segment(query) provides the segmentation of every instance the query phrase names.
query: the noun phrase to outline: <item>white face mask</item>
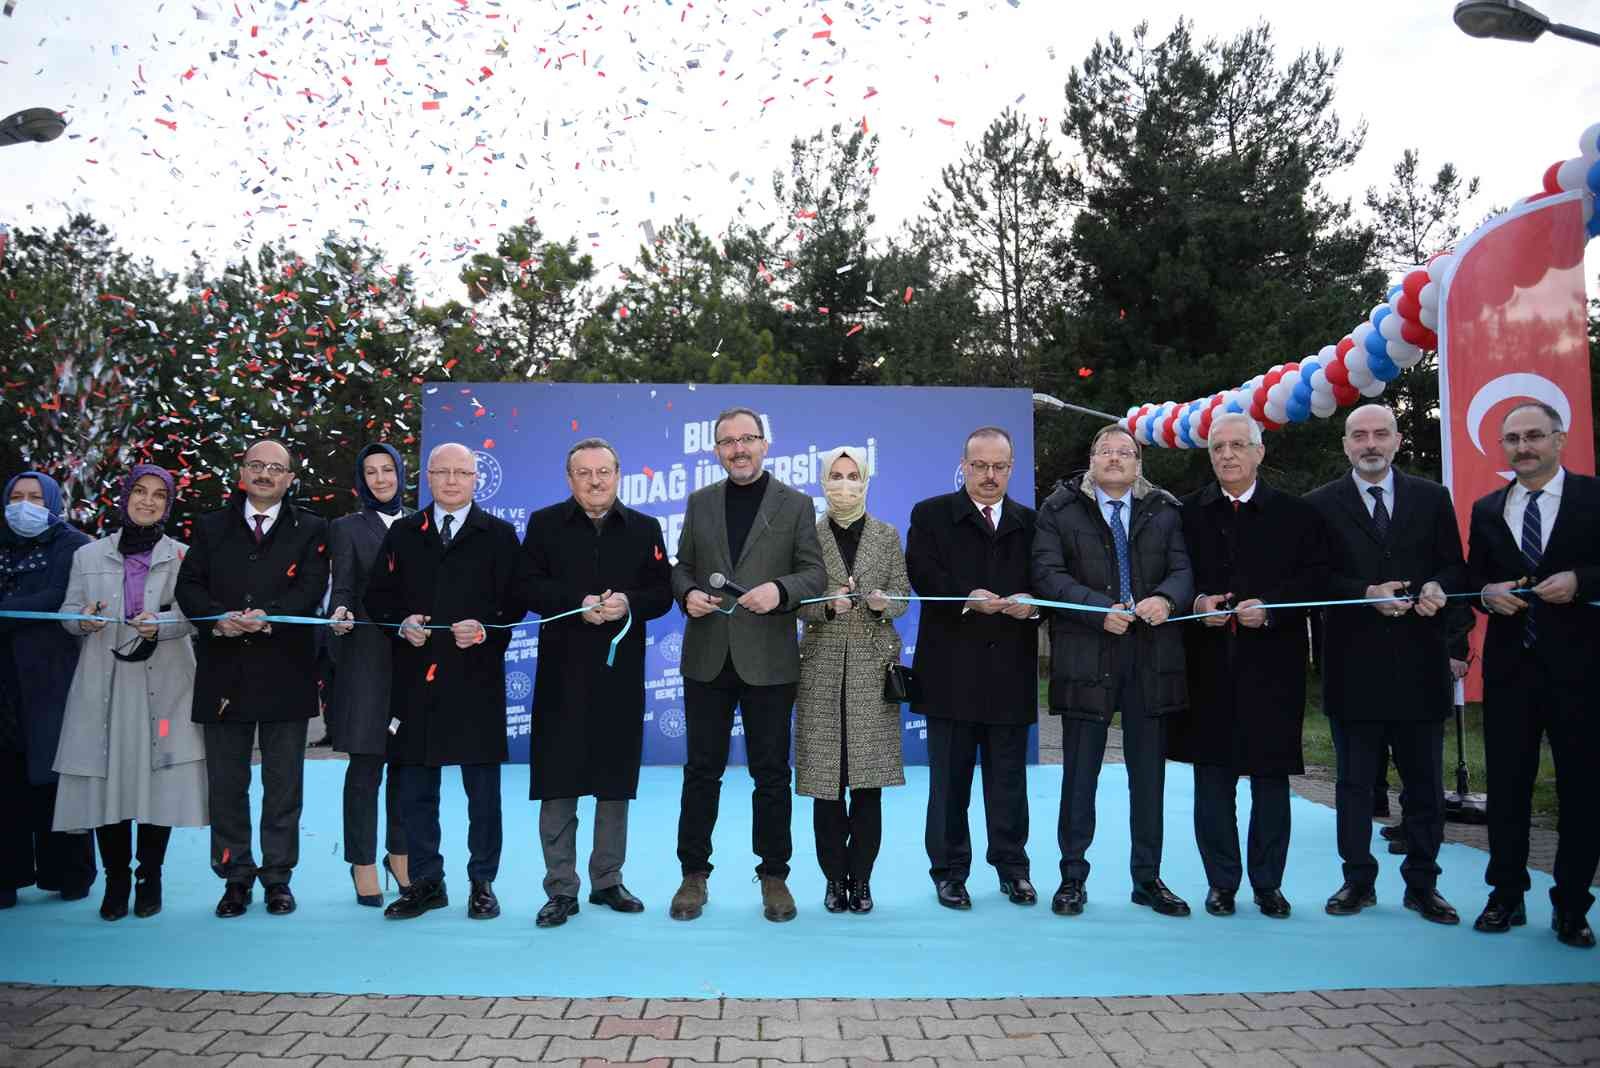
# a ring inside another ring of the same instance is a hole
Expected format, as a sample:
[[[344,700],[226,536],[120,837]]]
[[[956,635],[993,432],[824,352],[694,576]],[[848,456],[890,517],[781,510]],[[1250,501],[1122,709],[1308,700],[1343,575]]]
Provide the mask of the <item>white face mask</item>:
[[[6,522],[12,531],[23,538],[33,538],[48,528],[51,516],[48,510],[37,504],[27,501],[18,501],[7,504],[5,511]]]
[[[828,509],[831,517],[845,526],[859,518],[864,512],[864,502],[866,491],[866,483],[860,480],[830,477],[824,483],[823,489],[828,502]]]

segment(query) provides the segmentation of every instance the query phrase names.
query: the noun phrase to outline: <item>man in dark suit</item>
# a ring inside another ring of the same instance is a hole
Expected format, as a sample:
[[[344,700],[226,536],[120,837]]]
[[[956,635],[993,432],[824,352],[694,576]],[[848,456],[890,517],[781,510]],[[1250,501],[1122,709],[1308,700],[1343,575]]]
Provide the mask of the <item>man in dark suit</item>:
[[[687,746],[677,845],[683,880],[670,905],[672,919],[693,920],[705,905],[714,827],[735,709],[741,713],[749,771],[754,781],[753,833],[765,918],[777,923],[797,915],[786,881],[792,852],[789,750],[792,712],[798,686],[800,663],[793,612],[803,600],[823,594],[826,579],[811,497],[774,480],[762,467],[769,444],[761,418],[749,408],[730,408],[714,422],[715,448],[728,478],[696,491],[688,500],[672,577],[673,593],[687,614],[681,668],[684,681]],[[712,593],[710,576],[720,572],[744,593]]]
[[[364,605],[374,622],[397,627],[392,665],[390,757],[395,766],[408,845],[410,885],[384,912],[390,919],[411,919],[448,904],[440,844],[439,804],[442,766],[458,765],[468,803],[468,918],[489,919],[501,914],[493,888],[502,849],[501,766],[507,758],[504,653],[512,638],[509,627],[524,616],[521,553],[514,527],[475,505],[476,460],[467,447],[449,442],[433,448],[426,467],[432,504],[390,526],[369,579]]]
[[[1600,822],[1594,818],[1594,784],[1600,777],[1600,733],[1593,707],[1600,678],[1600,582],[1600,480],[1563,469],[1560,458],[1566,438],[1559,412],[1539,402],[1514,407],[1501,426],[1501,445],[1516,482],[1476,501],[1471,512],[1468,559],[1470,588],[1482,589],[1480,609],[1489,615],[1483,653],[1485,738],[1490,856],[1485,879],[1493,889],[1475,928],[1497,934],[1526,921],[1523,897],[1531,885],[1527,869],[1532,792],[1540,763],[1540,738],[1547,735],[1556,769],[1560,825],[1554,872],[1552,927],[1563,944],[1591,949],[1596,941],[1585,916],[1594,899],[1589,889],[1600,860]]]
[[[636,794],[642,756],[644,711],[645,623],[672,608],[671,573],[659,522],[616,501],[621,462],[605,440],[590,437],[572,446],[565,461],[571,497],[531,515],[523,543],[528,585],[526,599],[531,611],[547,618],[583,605],[587,611],[542,625],[534,690],[531,741],[530,798],[540,801],[539,830],[546,867],[544,886],[548,899],[535,920],[539,927],[559,926],[579,910],[576,842],[579,796],[595,796],[594,846],[589,859],[590,903],[626,913],[642,912],[644,906],[623,884],[629,802]],[[632,623],[608,664],[608,653],[631,611]]]
[[[1078,915],[1086,904],[1087,851],[1094,838],[1096,790],[1113,712],[1119,712],[1130,798],[1132,901],[1167,916],[1188,916],[1191,909],[1160,880],[1167,716],[1183,709],[1186,700],[1181,626],[1161,626],[1178,607],[1191,605],[1195,592],[1176,499],[1142,478],[1138,444],[1125,427],[1115,424],[1100,429],[1090,446],[1090,470],[1061,482],[1039,510],[1032,552],[1032,585],[1039,598],[1111,609],[1108,613],[1056,610],[1050,616],[1052,643],[1050,711],[1062,716],[1063,775],[1058,824],[1062,881],[1051,902],[1059,915]]]
[[[1256,477],[1265,452],[1259,424],[1242,412],[1215,417],[1206,443],[1217,481],[1184,498],[1183,524],[1197,591],[1194,613],[1218,613],[1185,626],[1188,710],[1169,724],[1169,757],[1194,764],[1196,839],[1208,879],[1207,912],[1217,916],[1233,915],[1240,879],[1247,871],[1258,909],[1269,918],[1288,918],[1291,908],[1281,889],[1290,836],[1290,775],[1303,773],[1302,734],[1308,652],[1306,610],[1263,606],[1324,598],[1327,584],[1327,547],[1321,518],[1309,503],[1266,485]],[[1241,864],[1235,801],[1239,777],[1249,776],[1252,802],[1245,864]]]
[[[1006,495],[1014,457],[1010,434],[998,427],[981,427],[967,436],[961,457],[963,488],[914,505],[907,537],[906,565],[913,592],[926,597],[960,597],[966,600],[924,602],[913,664],[925,697],[912,711],[926,717],[930,783],[925,838],[938,902],[949,909],[972,908],[966,884],[972,863],[968,810],[974,771],[981,759],[989,863],[997,869],[1001,892],[1016,905],[1033,905],[1037,900],[1027,853],[1026,753],[1030,727],[1037,722],[1037,608],[1014,598],[1029,595],[1035,512]]]
[[[1352,472],[1306,495],[1322,516],[1329,534],[1331,600],[1398,598],[1367,605],[1331,606],[1324,611],[1323,704],[1330,723],[1337,759],[1336,807],[1338,844],[1345,880],[1324,906],[1330,915],[1351,915],[1376,904],[1375,883],[1380,868],[1371,851],[1375,780],[1386,750],[1392,751],[1405,796],[1404,833],[1409,849],[1400,871],[1407,885],[1402,904],[1434,923],[1456,924],[1460,916],[1436,890],[1444,819],[1442,769],[1443,723],[1452,711],[1454,690],[1446,593],[1459,592],[1466,579],[1458,526],[1448,492],[1441,485],[1399,472],[1391,465],[1402,440],[1392,410],[1372,403],[1355,409],[1346,419],[1343,444]]]
[[[246,448],[241,475],[242,490],[234,493],[225,507],[199,518],[177,579],[176,597],[185,617],[223,617],[198,626],[192,719],[203,725],[210,803],[212,868],[227,884],[215,914],[226,919],[244,914],[251,900],[254,881],[262,881],[268,913],[281,916],[296,909],[289,882],[297,860],[307,722],[318,714],[315,636],[310,626],[268,623],[264,615],[313,615],[326,590],[329,572],[326,521],[284,499],[294,478],[291,454],[282,442],[262,438]],[[249,799],[252,750],[259,736],[262,775],[261,864],[254,860]]]

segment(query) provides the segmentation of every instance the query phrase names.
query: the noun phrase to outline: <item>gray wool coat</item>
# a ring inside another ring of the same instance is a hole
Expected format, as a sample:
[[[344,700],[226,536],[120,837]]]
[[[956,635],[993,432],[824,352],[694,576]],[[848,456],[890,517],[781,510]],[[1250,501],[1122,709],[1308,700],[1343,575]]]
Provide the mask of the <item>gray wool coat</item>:
[[[804,623],[794,737],[797,794],[834,801],[841,798],[841,722],[845,729],[847,780],[852,789],[904,785],[900,705],[883,702],[885,665],[899,660],[902,641],[892,621],[907,611],[907,601],[891,601],[881,614],[870,611],[862,597],[851,611],[829,621],[825,602],[801,606],[799,613]],[[856,589],[863,594],[876,590],[902,597],[911,593],[904,557],[896,529],[868,515],[862,531],[855,562]],[[826,515],[816,527],[830,592],[846,585],[849,576]]]

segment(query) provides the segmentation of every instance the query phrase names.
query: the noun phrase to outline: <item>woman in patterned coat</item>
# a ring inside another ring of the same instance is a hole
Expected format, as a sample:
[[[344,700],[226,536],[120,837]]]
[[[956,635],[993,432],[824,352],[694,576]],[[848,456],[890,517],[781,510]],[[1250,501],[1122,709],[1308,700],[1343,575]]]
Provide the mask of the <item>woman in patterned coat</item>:
[[[805,623],[795,729],[796,791],[814,799],[814,828],[818,859],[827,880],[824,907],[828,912],[870,912],[872,903],[869,880],[881,841],[881,787],[904,784],[900,705],[883,701],[885,666],[900,659],[900,637],[891,620],[905,612],[907,601],[888,599],[910,594],[901,542],[895,528],[865,514],[868,475],[865,450],[843,445],[822,455],[827,511],[817,527],[832,600],[803,606],[799,612]]]

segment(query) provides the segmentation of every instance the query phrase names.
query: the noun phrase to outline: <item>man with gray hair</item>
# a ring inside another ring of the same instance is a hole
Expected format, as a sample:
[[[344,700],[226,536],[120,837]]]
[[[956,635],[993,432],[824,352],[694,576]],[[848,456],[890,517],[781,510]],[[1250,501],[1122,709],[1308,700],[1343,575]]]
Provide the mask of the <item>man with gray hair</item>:
[[[530,515],[522,547],[526,573],[526,601],[531,611],[546,618],[583,606],[586,611],[541,625],[532,708],[530,798],[540,802],[538,823],[546,868],[544,887],[549,899],[535,918],[538,927],[557,927],[579,911],[576,839],[579,797],[595,797],[593,848],[589,860],[590,902],[623,913],[643,912],[644,906],[623,884],[629,802],[637,793],[643,742],[646,623],[672,608],[671,571],[659,521],[617,501],[621,467],[615,451],[603,438],[587,438],[574,444],[565,458],[570,497]]]
[[[1198,595],[1190,610],[1206,618],[1185,625],[1188,712],[1174,717],[1169,727],[1169,758],[1194,764],[1196,840],[1210,884],[1204,907],[1213,916],[1231,916],[1241,879],[1247,872],[1258,909],[1269,918],[1287,918],[1292,908],[1281,891],[1290,838],[1290,775],[1303,774],[1302,735],[1308,660],[1306,609],[1265,607],[1325,598],[1328,584],[1328,556],[1323,521],[1310,503],[1262,483],[1257,474],[1265,453],[1260,426],[1245,413],[1227,413],[1214,418],[1206,443],[1216,480],[1184,498],[1183,526]],[[1252,800],[1246,859],[1241,863],[1235,802],[1239,777],[1249,776]]]

